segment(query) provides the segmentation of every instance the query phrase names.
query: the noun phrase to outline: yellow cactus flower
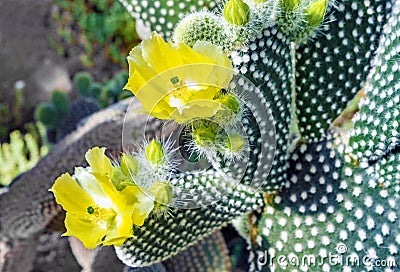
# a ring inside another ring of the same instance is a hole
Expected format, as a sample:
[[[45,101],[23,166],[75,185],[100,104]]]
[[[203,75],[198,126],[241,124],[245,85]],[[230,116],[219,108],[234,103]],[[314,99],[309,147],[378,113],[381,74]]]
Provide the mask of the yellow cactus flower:
[[[138,186],[126,186],[123,190],[119,191],[115,188],[109,176],[111,175],[113,169],[107,167],[111,165],[111,163],[104,153],[105,148],[100,149],[96,147],[90,150],[86,153],[86,157],[91,167],[83,168],[75,168],[75,176],[70,176],[68,173],[64,174],[57,179],[50,190],[54,195],[57,203],[61,205],[66,212],[65,224],[67,231],[63,236],[74,236],[81,240],[86,248],[92,249],[101,244],[106,245],[113,245],[120,246],[128,238],[133,236],[133,225],[141,226],[154,207],[154,200]]]
[[[212,117],[220,107],[220,103],[213,100],[216,93],[227,86],[233,77],[232,63],[227,56],[223,53],[221,48],[205,41],[197,41],[192,48],[183,43],[175,44],[167,43],[157,34],[153,32],[151,37],[132,49],[127,59],[129,64],[129,78],[125,88],[133,92],[140,101],[144,112],[157,118],[165,120],[174,120],[181,123],[197,118]]]
[[[89,150],[88,150],[86,154],[85,153],[85,158],[91,168],[92,171],[101,175],[108,175],[111,179],[112,171],[112,165],[110,160],[105,154],[106,147],[101,148],[97,147],[95,147]]]

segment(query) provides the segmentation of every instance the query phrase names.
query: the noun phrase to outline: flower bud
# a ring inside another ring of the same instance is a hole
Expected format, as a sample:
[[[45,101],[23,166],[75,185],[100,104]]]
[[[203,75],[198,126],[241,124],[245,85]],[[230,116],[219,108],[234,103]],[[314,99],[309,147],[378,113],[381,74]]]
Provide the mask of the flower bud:
[[[236,114],[239,113],[240,107],[240,106],[239,102],[235,96],[229,94],[223,96],[217,100],[219,102],[234,113]]]
[[[151,186],[149,190],[153,195],[155,197],[155,201],[159,204],[163,205],[167,205],[172,201],[173,195],[172,186],[166,182],[164,181],[157,181]]]
[[[139,163],[137,160],[137,159],[130,155],[124,153],[123,152],[120,166],[123,174],[129,177],[129,176],[134,175],[138,172],[139,168]]]
[[[326,10],[327,4],[326,0],[318,0],[314,2],[306,9],[306,18],[310,27],[316,27],[320,25],[324,18],[324,17]]]
[[[216,137],[216,134],[213,127],[208,126],[204,125],[199,126],[201,127],[195,128],[192,132],[192,136],[194,141],[196,145],[203,147],[206,147],[214,145]]]
[[[161,143],[153,139],[146,147],[145,152],[146,157],[149,162],[154,165],[162,164],[164,161],[164,152]]]
[[[250,18],[250,9],[248,5],[241,0],[230,0],[225,4],[224,8],[223,13],[225,19],[230,23],[236,25],[242,26],[249,22]]]
[[[282,0],[282,3],[285,11],[293,11],[299,4],[299,0]]]
[[[237,134],[232,134],[225,138],[224,145],[225,148],[232,152],[241,152],[245,144],[245,141],[242,135],[235,133]]]

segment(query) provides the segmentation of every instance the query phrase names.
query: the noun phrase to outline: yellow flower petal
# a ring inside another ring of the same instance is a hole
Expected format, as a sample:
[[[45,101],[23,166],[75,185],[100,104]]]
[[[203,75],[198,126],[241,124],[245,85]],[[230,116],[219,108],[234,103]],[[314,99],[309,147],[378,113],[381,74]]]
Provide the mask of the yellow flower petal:
[[[167,70],[183,64],[182,56],[180,55],[178,50],[169,44],[165,42],[161,36],[153,32],[151,38],[143,41],[141,46],[142,48],[142,56],[143,58],[153,70],[159,73],[163,72]]]
[[[111,202],[113,206],[117,209],[122,211],[126,208],[127,204],[126,200],[121,192],[117,190],[111,180],[104,176],[94,173],[92,174],[97,178],[98,182],[104,193]]]
[[[106,207],[108,208],[112,206],[112,202],[110,201],[108,197],[103,190],[100,183],[99,184],[98,178],[95,177],[90,167],[83,168],[81,167],[76,167],[75,170],[75,174],[74,172],[73,178],[77,180],[82,188],[92,197],[97,204],[101,204],[102,207]],[[97,174],[100,176],[102,175]]]
[[[63,209],[67,211],[78,213],[78,212],[86,210],[88,206],[93,205],[95,203],[93,199],[68,173],[62,175],[56,180],[54,184],[50,190],[54,195],[57,203],[62,205]]]
[[[101,175],[108,175],[111,179],[112,173],[112,165],[110,160],[105,154],[106,147],[101,148],[97,147],[93,147],[95,148],[90,149],[86,152],[85,157],[91,168],[93,172],[97,173]]]
[[[103,242],[104,245],[114,245],[118,246],[122,245],[124,241],[128,238],[133,236],[133,224],[132,219],[130,214],[126,214],[126,215],[118,217],[117,219],[118,225],[113,228],[111,232],[109,232]]]
[[[150,214],[154,207],[154,197],[148,192],[146,192],[141,188],[137,186],[127,186],[122,192],[125,196],[129,204],[131,204],[133,209],[132,214],[132,220],[133,224],[138,226],[142,226],[145,220]]]
[[[107,227],[102,227],[98,224],[94,224],[89,221],[83,220],[79,217],[69,212],[67,212],[65,221],[65,225],[68,231],[62,235],[65,236],[73,236],[78,238],[83,243],[85,247],[89,249],[93,249],[102,243],[102,238],[106,235],[107,231]]]

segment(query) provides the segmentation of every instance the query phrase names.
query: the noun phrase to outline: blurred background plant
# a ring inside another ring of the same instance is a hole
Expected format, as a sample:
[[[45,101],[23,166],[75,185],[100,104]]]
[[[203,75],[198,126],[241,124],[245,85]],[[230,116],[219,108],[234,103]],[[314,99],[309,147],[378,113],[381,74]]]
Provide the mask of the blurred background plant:
[[[22,125],[23,121],[22,119],[24,102],[24,91],[25,83],[22,81],[17,81],[15,85],[13,92],[13,98],[11,102],[4,101],[0,103],[0,143],[9,139],[9,134],[10,130],[14,129]]]
[[[92,75],[88,72],[79,72],[74,75],[74,86],[77,90],[80,96],[89,97],[95,99],[98,104],[101,108],[105,108],[110,105],[116,102],[132,96],[132,93],[123,89],[128,79],[128,73],[125,69],[116,73],[111,79],[107,79],[101,83],[95,81]]]
[[[21,80],[17,80],[10,91],[10,95],[3,97],[0,103],[0,162],[2,166],[0,170],[0,187],[7,186],[16,176],[34,167],[41,157],[48,153],[52,145],[77,128],[79,121],[93,113],[131,95],[131,93],[123,90],[128,76],[126,71],[115,72],[126,66],[126,56],[131,48],[141,41],[136,32],[136,23],[120,2],[107,0],[50,0],[54,4],[48,5],[49,10],[44,21],[49,20],[50,28],[47,35],[49,43],[62,58],[68,61],[63,64],[70,75],[73,82],[73,93],[63,88],[67,85],[60,84],[48,95],[43,95],[36,100],[31,98],[47,92],[25,80],[26,74],[20,74]],[[32,101],[47,101],[36,105],[34,115],[31,106]],[[79,72],[85,67],[92,67],[91,72]],[[38,77],[42,83],[48,80],[42,76]]]
[[[94,56],[98,54],[102,54],[108,59],[124,67],[126,66],[126,56],[131,48],[141,41],[136,32],[136,26],[135,22],[119,1],[101,0],[52,0],[56,5],[52,12],[52,17],[58,26],[56,31],[58,35],[49,35],[48,38],[51,45],[61,56],[68,56],[68,46],[73,45],[81,49],[80,59],[83,65],[87,67],[92,67],[95,65]]]
[[[37,123],[28,123],[24,125],[26,133],[23,133],[19,130],[12,131],[9,135],[9,142],[1,143],[0,146],[0,187],[6,186],[11,183],[12,180],[20,174],[34,167],[41,157],[45,156],[49,151],[51,147],[47,142],[44,136],[45,134],[45,127],[39,122]]]
[[[48,142],[56,143],[78,127],[81,120],[93,113],[112,104],[124,99],[133,96],[131,92],[123,90],[128,78],[128,72],[124,70],[116,73],[112,78],[99,82],[95,80],[92,74],[86,71],[77,72],[73,77],[74,87],[78,97],[72,97],[60,90],[53,90],[51,102],[43,102],[38,105],[35,110],[35,119],[45,125]]]

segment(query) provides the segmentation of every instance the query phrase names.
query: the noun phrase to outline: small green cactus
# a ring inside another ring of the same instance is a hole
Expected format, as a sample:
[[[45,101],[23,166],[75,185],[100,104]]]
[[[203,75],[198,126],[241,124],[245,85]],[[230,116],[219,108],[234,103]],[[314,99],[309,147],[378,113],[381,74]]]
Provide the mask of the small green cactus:
[[[51,100],[56,109],[58,114],[61,117],[59,118],[64,118],[68,113],[70,109],[70,100],[68,96],[65,92],[57,90],[54,90],[52,94],[52,98]]]
[[[47,103],[43,102],[38,105],[35,110],[35,116],[36,120],[44,124],[47,129],[53,130],[57,128],[65,117],[66,117],[70,110],[70,100],[68,95],[64,92],[59,90],[55,90],[52,94],[51,102]]]
[[[87,71],[76,73],[73,78],[74,84],[80,96],[88,99],[79,99],[71,104],[69,97],[65,92],[57,90],[53,91],[51,102],[47,103],[42,103],[37,106],[35,110],[35,116],[37,120],[43,123],[48,130],[48,140],[51,142],[56,142],[61,139],[76,128],[77,122],[83,118],[97,111],[101,108],[104,108],[111,104],[132,96],[132,93],[123,90],[128,78],[127,71],[121,71],[115,74],[114,77],[101,83],[94,81],[93,76]],[[82,107],[87,109],[82,109]]]
[[[41,143],[45,131],[43,126],[39,123],[31,127],[31,133],[22,134],[20,131],[16,130],[10,133],[10,140],[7,144],[6,142],[0,144],[0,163],[2,166],[0,170],[0,187],[9,185],[14,178],[20,174],[34,167],[41,157],[47,154],[49,150],[49,146],[45,143]]]
[[[74,75],[74,79],[73,80],[76,87],[80,95],[88,97],[90,94],[91,85],[93,81],[93,78],[91,74],[87,72],[79,72]]]
[[[42,103],[37,106],[35,113],[36,120],[42,122],[47,128],[52,129],[56,129],[60,123],[61,119],[57,110],[53,103]]]

